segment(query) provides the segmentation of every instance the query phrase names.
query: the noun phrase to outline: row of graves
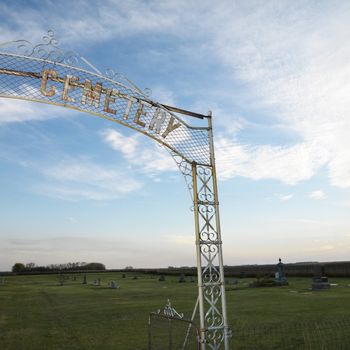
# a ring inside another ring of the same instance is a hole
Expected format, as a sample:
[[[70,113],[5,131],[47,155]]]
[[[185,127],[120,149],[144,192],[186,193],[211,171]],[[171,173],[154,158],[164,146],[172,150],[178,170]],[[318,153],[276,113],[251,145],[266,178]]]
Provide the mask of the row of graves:
[[[285,273],[284,269],[284,265],[282,262],[281,258],[279,258],[279,261],[276,266],[276,270],[275,275],[273,280],[270,276],[257,277],[257,279],[248,286],[252,287],[265,287],[280,286],[284,286],[288,285],[288,280]],[[312,279],[311,288],[314,291],[329,289],[331,285],[328,280],[328,278],[325,274],[325,267],[321,264],[315,264],[314,269],[314,275]]]
[[[261,287],[284,286],[288,286],[288,280],[284,270],[284,265],[279,257],[279,261],[276,265],[276,271],[273,279],[271,276],[258,276],[255,281],[250,283],[248,287]],[[331,285],[325,273],[325,267],[321,264],[315,264],[314,269],[314,275],[312,279],[311,288],[314,291],[330,289]],[[69,280],[76,282],[78,277],[62,273],[58,275],[58,283],[62,286]],[[178,279],[178,283],[184,283],[188,282],[193,283],[197,280],[192,276],[185,276],[185,274],[181,273]],[[118,289],[119,286],[115,280],[107,282],[108,287],[112,289]],[[101,278],[97,278],[90,283],[95,287],[101,287]],[[227,279],[225,281],[225,285],[237,285],[239,280],[235,279],[232,282]],[[85,273],[83,276],[82,284],[87,285],[88,283],[87,275]],[[165,282],[166,278],[164,274],[160,274],[158,280],[160,282]],[[4,277],[0,277],[0,286],[5,284],[6,282]],[[135,275],[131,279],[137,280],[139,276]],[[122,277],[124,280],[127,276],[123,272]]]
[[[77,282],[77,277],[64,274],[59,274],[58,277],[58,281],[61,286],[63,286],[64,285],[66,281],[70,280],[74,282]],[[101,278],[96,278],[98,279],[93,279],[93,281],[91,283],[94,287],[98,287],[102,286],[102,282]],[[118,289],[119,287],[115,280],[111,280],[113,281],[109,281],[107,284],[108,287],[114,289]],[[84,285],[88,285],[88,279],[86,274],[84,274],[83,277],[83,279],[81,283]]]
[[[77,278],[74,274],[74,276],[70,276],[70,275],[62,273],[58,275],[58,281],[59,285],[63,286],[67,281],[77,282]],[[88,278],[87,274],[83,274],[83,278],[81,283],[84,285],[88,285],[89,284],[94,286],[95,287],[100,287],[102,286],[102,282],[101,278],[93,279],[92,282],[88,282]],[[195,278],[193,276],[189,276],[186,278],[185,274],[181,273],[179,277],[178,282],[179,283],[184,283],[188,282],[193,283],[195,282]],[[115,280],[114,280],[107,282],[108,287],[114,289],[119,289],[120,287]],[[161,274],[158,279],[159,282],[165,282],[166,278],[164,274]],[[134,275],[133,277],[132,275],[132,280],[138,280],[138,276]],[[122,274],[122,278],[125,279],[126,277],[126,273]],[[0,279],[0,283],[1,285],[1,281]]]
[[[180,274],[178,281],[180,283],[186,283],[188,280],[186,278],[185,274],[181,273],[183,274]],[[163,274],[161,274],[158,280],[160,282],[165,282],[166,280],[165,275]],[[195,281],[194,277],[192,276],[189,277],[189,281],[190,283],[194,283]]]

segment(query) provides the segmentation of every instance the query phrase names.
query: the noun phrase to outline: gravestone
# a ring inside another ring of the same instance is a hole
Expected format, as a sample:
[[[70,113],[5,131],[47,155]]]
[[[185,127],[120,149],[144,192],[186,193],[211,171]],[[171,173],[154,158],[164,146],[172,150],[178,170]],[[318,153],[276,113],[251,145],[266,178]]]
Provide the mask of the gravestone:
[[[113,280],[111,283],[111,287],[112,289],[116,289],[119,288],[119,287],[115,281]]]
[[[83,276],[83,280],[82,284],[87,284],[87,276],[85,275]]]
[[[233,279],[232,283],[233,285],[237,285],[238,284],[238,280],[237,279]]]
[[[73,276],[73,281],[76,281],[76,276]]]
[[[5,285],[5,278],[1,278],[0,281],[0,285]]]
[[[330,282],[329,284],[328,279],[325,275],[325,272],[324,265],[320,264],[316,264],[315,266],[314,264],[314,276],[312,282],[312,290],[320,290],[329,289],[330,287]]]
[[[281,258],[279,258],[279,263],[275,266],[277,267],[277,271],[275,274],[275,281],[277,284],[278,285],[288,285],[288,283],[284,270],[284,265],[281,260]]]
[[[100,286],[101,286],[101,280],[99,277],[97,280],[97,285]]]
[[[181,283],[185,283],[186,282],[185,275],[182,273],[179,278],[179,281],[177,282]]]
[[[195,282],[194,277],[192,275],[190,278],[190,282],[193,283]]]
[[[58,278],[59,282],[60,285],[63,286],[65,279],[64,275],[62,274],[60,274]]]
[[[126,278],[126,274],[124,272],[122,275],[122,278]]]
[[[165,276],[164,275],[160,275],[159,280],[160,282],[164,282],[165,280]]]
[[[137,280],[138,278],[138,276],[135,276],[134,275],[133,280]]]

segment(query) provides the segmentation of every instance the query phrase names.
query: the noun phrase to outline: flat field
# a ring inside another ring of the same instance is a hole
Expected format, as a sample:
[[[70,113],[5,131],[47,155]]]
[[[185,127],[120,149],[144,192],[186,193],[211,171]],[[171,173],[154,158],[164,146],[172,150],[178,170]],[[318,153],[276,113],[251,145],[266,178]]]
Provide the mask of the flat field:
[[[157,276],[137,274],[138,278],[134,279],[135,273],[128,273],[124,279],[120,273],[87,274],[87,285],[82,284],[83,274],[71,274],[61,287],[57,275],[11,276],[5,277],[5,285],[0,285],[0,350],[22,350],[93,349],[148,350],[148,317],[150,312],[163,308],[168,297],[177,311],[190,319],[197,295],[196,283],[178,283],[178,277],[166,277],[166,281],[160,283]],[[230,325],[233,330],[232,349],[332,349],[337,350],[350,349],[350,279],[333,278],[329,281],[334,284],[330,290],[311,292],[311,278],[289,278],[289,286],[260,288],[249,288],[248,285],[253,279],[238,279],[238,285],[228,284],[227,289],[228,314]],[[158,319],[157,325],[152,325],[152,336],[168,331]],[[113,279],[118,283],[120,289],[111,289],[109,285]],[[101,278],[101,286],[93,286],[92,281]],[[227,280],[232,283],[232,277]]]

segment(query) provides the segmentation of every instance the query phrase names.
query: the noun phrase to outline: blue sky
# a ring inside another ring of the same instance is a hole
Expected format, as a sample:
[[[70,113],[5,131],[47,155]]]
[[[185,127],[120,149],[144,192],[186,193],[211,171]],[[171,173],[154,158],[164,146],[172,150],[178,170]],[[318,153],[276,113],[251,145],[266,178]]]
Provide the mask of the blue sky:
[[[214,126],[225,264],[274,263],[281,256],[285,262],[348,260],[350,248],[350,137],[350,43],[350,3],[342,1],[217,1],[214,7],[210,1],[2,1],[0,5],[0,42],[25,38],[38,44],[48,29],[53,29],[62,49],[77,51],[101,70],[111,68],[127,77],[141,88],[151,88],[153,100],[202,113],[212,110]],[[44,264],[74,261],[101,261],[110,269],[130,265],[140,267],[195,265],[194,231],[190,197],[180,174],[167,154],[150,139],[117,124],[63,108],[0,98],[0,270],[9,269],[17,261]]]

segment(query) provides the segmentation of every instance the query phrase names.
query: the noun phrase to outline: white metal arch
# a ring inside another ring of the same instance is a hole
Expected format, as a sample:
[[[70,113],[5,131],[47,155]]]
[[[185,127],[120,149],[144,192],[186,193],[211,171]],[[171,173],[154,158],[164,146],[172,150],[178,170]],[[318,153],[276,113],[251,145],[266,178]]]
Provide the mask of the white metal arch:
[[[0,44],[0,97],[25,100],[55,105],[77,110],[101,117],[131,128],[150,137],[167,149],[175,160],[185,178],[193,198],[196,241],[199,309],[200,319],[201,349],[229,350],[229,330],[227,320],[222,247],[219,214],[219,206],[214,152],[211,114],[203,115],[160,104],[152,100],[127,79],[109,71],[107,75],[103,75],[90,63],[82,57],[71,52],[64,52],[58,47],[52,31],[48,31],[41,44],[34,45],[27,41],[21,40]],[[207,124],[199,127],[189,125],[177,115],[180,113],[203,119]]]

